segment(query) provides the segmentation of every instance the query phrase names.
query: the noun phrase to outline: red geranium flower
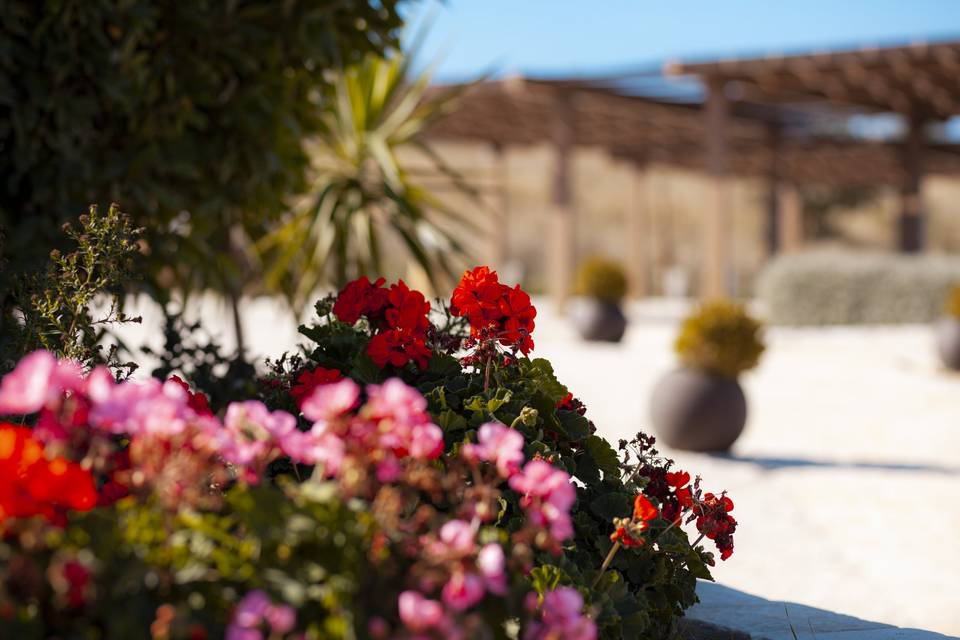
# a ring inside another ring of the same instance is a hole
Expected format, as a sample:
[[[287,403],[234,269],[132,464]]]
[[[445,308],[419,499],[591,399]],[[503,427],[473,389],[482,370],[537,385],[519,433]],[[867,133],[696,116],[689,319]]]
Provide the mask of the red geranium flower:
[[[318,386],[339,381],[342,377],[342,373],[336,369],[328,369],[318,366],[312,369],[307,369],[300,373],[290,391],[291,395],[299,408]]]
[[[690,473],[683,471],[678,472],[667,472],[666,477],[667,483],[672,487],[679,489],[687,485],[690,481]]]
[[[511,288],[499,282],[496,272],[490,271],[488,267],[480,266],[464,273],[451,298],[451,313],[455,316],[467,318],[471,326],[471,335],[478,340],[496,340],[506,347],[515,347],[525,355],[533,349],[532,335],[536,311],[530,301],[529,295],[518,286]]]
[[[364,276],[347,284],[339,293],[333,307],[333,313],[341,321],[352,325],[362,316],[376,316],[387,303],[387,290],[382,286],[385,282],[384,278],[380,278],[371,284],[368,277]]]
[[[78,464],[59,457],[51,459],[45,458],[43,445],[34,439],[31,430],[0,422],[0,522],[4,519],[42,515],[52,521],[62,521],[66,509],[86,511],[96,506],[97,496],[92,475]]]
[[[209,405],[209,400],[206,394],[199,391],[193,392],[187,382],[178,376],[174,375],[168,378],[168,381],[174,382],[186,391],[188,398],[188,407],[192,409],[197,415],[202,415],[211,416],[213,413]]]
[[[658,510],[648,498],[642,494],[638,494],[635,499],[634,504],[634,518],[644,523],[654,519],[658,516]]]

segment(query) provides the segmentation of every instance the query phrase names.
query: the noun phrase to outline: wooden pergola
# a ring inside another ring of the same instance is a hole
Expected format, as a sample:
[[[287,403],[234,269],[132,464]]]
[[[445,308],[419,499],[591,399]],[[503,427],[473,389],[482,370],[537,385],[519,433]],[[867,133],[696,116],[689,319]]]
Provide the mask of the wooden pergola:
[[[771,251],[789,251],[801,246],[802,214],[798,185],[895,186],[902,194],[901,248],[917,252],[922,246],[921,182],[926,173],[960,174],[960,149],[950,144],[929,144],[924,135],[926,125],[960,113],[960,42],[791,56],[667,65],[666,75],[698,78],[703,98],[686,104],[632,94],[627,77],[553,80],[515,78],[480,83],[469,88],[455,111],[434,125],[427,133],[434,138],[482,141],[501,151],[509,145],[551,144],[555,155],[552,196],[556,217],[551,227],[549,270],[555,300],[562,305],[573,277],[575,202],[571,189],[571,151],[576,147],[599,147],[633,164],[640,182],[646,167],[657,163],[702,171],[710,176],[714,192],[703,213],[704,261],[700,294],[707,297],[729,293],[729,213],[728,176],[762,177],[770,182],[770,200],[767,241]],[[822,126],[857,114],[888,113],[902,114],[909,126],[903,140],[892,142],[866,140]],[[629,268],[636,281],[644,266],[636,212],[629,217]]]

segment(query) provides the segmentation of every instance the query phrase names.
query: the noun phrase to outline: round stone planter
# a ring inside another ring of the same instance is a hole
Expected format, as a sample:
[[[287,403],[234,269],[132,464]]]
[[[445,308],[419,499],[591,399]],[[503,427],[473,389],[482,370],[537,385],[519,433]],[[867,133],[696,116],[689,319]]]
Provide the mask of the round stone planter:
[[[736,379],[689,368],[680,368],[665,375],[655,386],[651,403],[651,418],[657,435],[662,442],[675,449],[708,452],[721,452],[729,450],[742,432],[746,423],[747,407],[744,392]]]
[[[618,304],[591,298],[585,298],[577,301],[571,310],[571,321],[578,332],[583,339],[589,341],[618,342],[623,338],[627,324],[627,320]]]
[[[960,319],[952,316],[946,316],[939,320],[936,326],[936,339],[938,352],[943,363],[947,367],[956,371],[960,371]]]

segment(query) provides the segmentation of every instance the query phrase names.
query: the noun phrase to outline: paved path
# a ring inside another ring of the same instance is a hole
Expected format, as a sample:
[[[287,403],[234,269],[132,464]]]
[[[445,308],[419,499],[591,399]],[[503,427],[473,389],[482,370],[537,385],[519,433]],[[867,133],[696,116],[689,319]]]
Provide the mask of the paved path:
[[[791,602],[773,601],[744,593],[721,585],[701,581],[697,590],[702,602],[687,612],[688,618],[705,621],[725,629],[735,629],[744,633],[752,640],[950,640],[951,636],[947,636],[934,632],[896,627]],[[735,634],[721,632],[714,635],[716,639]]]

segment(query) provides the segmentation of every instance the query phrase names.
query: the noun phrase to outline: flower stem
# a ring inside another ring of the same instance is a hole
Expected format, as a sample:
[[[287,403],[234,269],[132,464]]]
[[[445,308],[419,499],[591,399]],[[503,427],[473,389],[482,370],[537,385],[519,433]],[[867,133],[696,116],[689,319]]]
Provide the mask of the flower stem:
[[[493,356],[492,355],[488,357],[486,364],[484,378],[484,391],[488,390],[490,381],[490,377],[492,369]]]
[[[598,574],[591,585],[591,589],[596,588],[600,580],[612,561],[616,554],[622,546],[618,540],[612,547],[605,558],[601,566]]]

